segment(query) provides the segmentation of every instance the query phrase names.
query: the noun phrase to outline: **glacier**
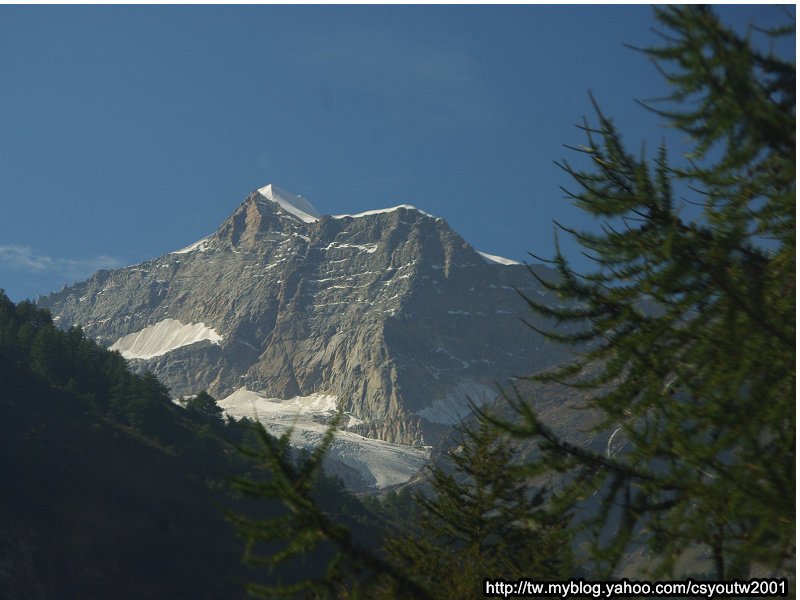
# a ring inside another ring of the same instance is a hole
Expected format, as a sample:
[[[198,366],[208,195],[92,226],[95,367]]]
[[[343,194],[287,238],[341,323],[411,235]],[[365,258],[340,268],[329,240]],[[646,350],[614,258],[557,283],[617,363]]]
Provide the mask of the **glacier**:
[[[225,413],[235,418],[247,417],[261,422],[272,435],[283,435],[291,426],[292,430],[291,442],[293,446],[310,450],[321,442],[328,428],[326,422],[337,413],[337,397],[333,395],[317,394],[298,396],[285,400],[268,398],[242,387],[218,402]],[[427,464],[431,453],[431,447],[396,444],[373,438],[368,438],[347,430],[338,430],[328,454],[329,460],[342,464],[356,472],[366,489],[381,489],[406,482]],[[345,422],[358,422],[355,418],[345,414]]]

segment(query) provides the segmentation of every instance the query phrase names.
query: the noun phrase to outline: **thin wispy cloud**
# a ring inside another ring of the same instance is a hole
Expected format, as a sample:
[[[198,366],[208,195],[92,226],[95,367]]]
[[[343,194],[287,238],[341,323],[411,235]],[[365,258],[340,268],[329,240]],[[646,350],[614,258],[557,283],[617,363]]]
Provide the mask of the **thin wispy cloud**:
[[[79,279],[87,277],[99,269],[110,269],[119,267],[123,264],[116,258],[105,255],[81,259],[53,257],[37,253],[29,247],[17,245],[0,245],[0,268],[4,268],[36,274],[54,274]]]

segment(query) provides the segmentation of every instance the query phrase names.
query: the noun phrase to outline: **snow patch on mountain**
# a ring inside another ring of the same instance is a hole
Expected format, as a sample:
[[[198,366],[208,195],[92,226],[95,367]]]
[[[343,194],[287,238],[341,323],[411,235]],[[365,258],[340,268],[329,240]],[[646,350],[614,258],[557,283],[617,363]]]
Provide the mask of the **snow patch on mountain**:
[[[218,345],[223,338],[213,329],[208,327],[203,323],[185,324],[175,319],[166,319],[138,331],[119,338],[109,349],[119,351],[123,357],[130,359],[148,359],[165,354],[177,348],[207,340]]]
[[[172,252],[169,254],[185,254],[197,250],[201,252],[204,252],[208,250],[210,246],[210,236],[207,236],[190,245],[178,250]]]
[[[258,420],[274,435],[282,435],[292,426],[291,444],[299,448],[312,449],[321,442],[327,430],[326,421],[336,413],[337,397],[333,395],[317,394],[298,396],[285,400],[267,398],[243,387],[218,402],[226,413],[236,418],[246,417]],[[329,459],[342,463],[358,473],[365,487],[379,489],[405,482],[418,472],[429,460],[430,448],[408,446],[365,437],[352,432],[338,430],[329,452]]]
[[[281,418],[289,416],[310,415],[333,415],[337,409],[337,397],[333,395],[314,394],[307,396],[297,396],[287,400],[267,398],[245,388],[241,387],[218,403],[227,411],[237,417],[247,417],[259,420],[263,418]]]
[[[522,265],[523,263],[499,256],[477,251],[486,261],[486,262],[491,264],[514,265]]]
[[[459,383],[451,389],[445,397],[435,400],[430,407],[417,411],[417,414],[433,422],[448,425],[456,425],[471,413],[470,402],[478,406],[484,405],[494,399],[497,395],[496,391],[485,385],[468,381]]]
[[[287,212],[307,223],[312,223],[317,221],[320,215],[314,206],[302,196],[295,195],[285,191],[272,184],[268,185],[258,189],[259,194],[268,200],[277,204]]]
[[[414,210],[426,216],[434,218],[432,215],[419,209],[412,205],[407,204],[403,204],[388,208],[371,210],[355,214],[332,215],[332,218],[336,219],[353,218],[358,218],[373,215],[393,212],[400,209]]]

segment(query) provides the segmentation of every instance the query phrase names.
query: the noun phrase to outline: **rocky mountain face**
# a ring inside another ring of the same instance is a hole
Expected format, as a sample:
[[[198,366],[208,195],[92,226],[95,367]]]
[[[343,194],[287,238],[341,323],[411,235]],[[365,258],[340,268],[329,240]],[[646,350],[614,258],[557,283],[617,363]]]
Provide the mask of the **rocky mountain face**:
[[[288,400],[295,397],[335,396],[347,415],[350,431],[396,443],[415,444],[448,428],[469,411],[467,397],[477,402],[490,401],[510,376],[530,373],[566,359],[565,350],[547,342],[520,320],[536,321],[518,293],[547,296],[525,266],[477,252],[442,220],[407,205],[353,215],[321,216],[306,200],[269,185],[250,194],[216,232],[188,247],[127,268],[97,272],[92,278],[40,299],[63,328],[79,324],[87,334],[127,356],[136,370],[151,370],[179,397],[205,389],[222,399],[244,388],[263,397]],[[535,267],[544,277],[551,276],[545,267]]]

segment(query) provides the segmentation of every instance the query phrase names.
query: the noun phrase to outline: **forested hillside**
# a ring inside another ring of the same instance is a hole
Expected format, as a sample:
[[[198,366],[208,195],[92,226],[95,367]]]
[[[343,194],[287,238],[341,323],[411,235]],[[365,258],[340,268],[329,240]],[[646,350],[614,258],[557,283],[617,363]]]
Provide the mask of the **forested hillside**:
[[[243,598],[245,581],[254,576],[241,562],[243,546],[225,517],[225,508],[249,512],[248,504],[230,491],[228,480],[237,473],[260,477],[235,447],[252,434],[246,423],[223,420],[212,398],[203,394],[183,408],[172,403],[167,389],[153,377],[131,374],[121,356],[98,347],[77,328],[63,333],[52,324],[49,314],[26,301],[15,305],[3,294],[0,298],[0,430],[3,443],[0,465],[3,487],[0,496],[0,597],[25,599],[50,598]],[[325,481],[325,501],[334,513],[343,501],[351,515],[360,509],[352,500],[344,501],[336,487]],[[276,506],[261,503],[255,514],[276,514]]]

